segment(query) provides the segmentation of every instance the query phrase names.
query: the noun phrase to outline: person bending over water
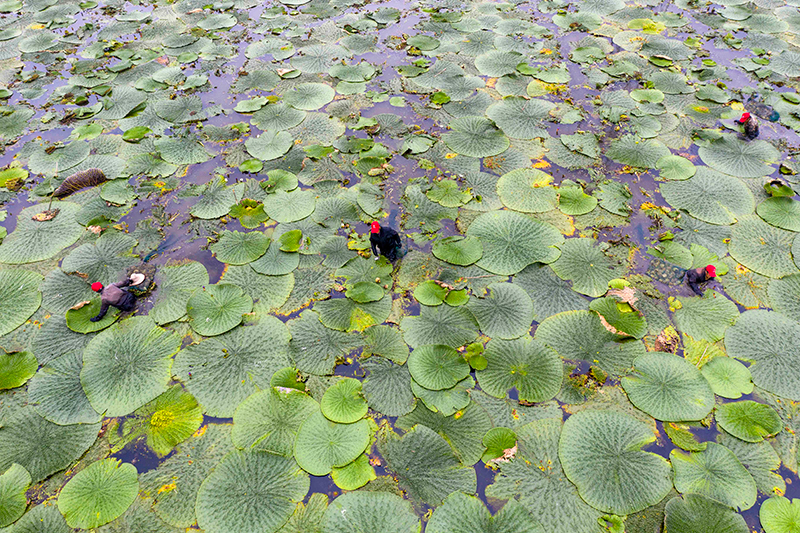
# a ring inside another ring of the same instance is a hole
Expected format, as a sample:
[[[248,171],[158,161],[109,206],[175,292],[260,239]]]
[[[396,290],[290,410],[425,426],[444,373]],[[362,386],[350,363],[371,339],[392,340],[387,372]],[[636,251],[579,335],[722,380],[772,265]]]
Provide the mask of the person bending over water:
[[[108,310],[109,306],[113,306],[124,312],[131,311],[135,308],[135,295],[124,289],[133,283],[133,279],[129,278],[124,281],[105,286],[101,282],[96,282],[91,285],[93,291],[100,293],[101,299],[101,308],[98,315],[90,319],[93,322],[97,322],[103,319]]]
[[[697,285],[713,279],[716,275],[716,270],[714,265],[709,265],[707,266],[688,270],[686,276],[689,287],[699,296],[703,296],[703,290]]]
[[[376,261],[378,261],[380,255],[385,256],[391,263],[398,259],[398,254],[402,246],[402,242],[399,234],[394,229],[386,227],[381,227],[377,220],[371,223],[370,245]]]

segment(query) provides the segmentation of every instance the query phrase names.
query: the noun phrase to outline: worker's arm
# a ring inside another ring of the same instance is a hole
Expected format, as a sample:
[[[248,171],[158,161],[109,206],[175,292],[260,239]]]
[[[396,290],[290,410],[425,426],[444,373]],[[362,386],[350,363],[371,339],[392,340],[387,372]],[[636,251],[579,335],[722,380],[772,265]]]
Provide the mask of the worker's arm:
[[[101,300],[101,307],[100,311],[97,316],[94,317],[89,320],[92,322],[97,322],[103,319],[103,318],[107,312],[109,307],[109,305],[105,300]]]

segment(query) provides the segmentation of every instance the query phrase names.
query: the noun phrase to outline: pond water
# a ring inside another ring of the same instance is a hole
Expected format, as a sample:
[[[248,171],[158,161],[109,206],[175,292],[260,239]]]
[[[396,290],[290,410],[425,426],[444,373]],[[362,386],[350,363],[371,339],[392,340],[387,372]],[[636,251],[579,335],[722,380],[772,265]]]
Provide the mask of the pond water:
[[[791,533],[758,512],[768,498],[798,496],[796,401],[800,401],[800,207],[796,155],[800,149],[800,2],[793,0],[720,1],[592,0],[515,2],[298,0],[165,1],[0,1],[0,237],[0,347],[8,354],[0,367],[0,482],[18,496],[0,502],[0,531],[231,532],[458,531],[490,531],[487,511],[508,531],[656,533],[697,531]],[[87,283],[116,281],[136,269],[149,274],[133,316],[89,322],[99,304]],[[401,260],[372,262],[367,236],[372,219],[399,230],[404,242]],[[50,196],[70,175],[98,167],[107,179],[58,199]],[[685,270],[712,264],[718,273],[698,298],[682,279]],[[748,141],[738,119],[745,110],[758,117],[759,136]],[[105,504],[91,495],[107,487],[118,493]],[[31,478],[12,478],[15,463]]]

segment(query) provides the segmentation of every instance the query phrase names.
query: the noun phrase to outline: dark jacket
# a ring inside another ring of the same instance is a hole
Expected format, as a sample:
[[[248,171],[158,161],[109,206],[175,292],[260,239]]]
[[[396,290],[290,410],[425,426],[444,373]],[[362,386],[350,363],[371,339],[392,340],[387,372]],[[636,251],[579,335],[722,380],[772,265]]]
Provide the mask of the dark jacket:
[[[707,273],[705,267],[700,267],[700,268],[688,270],[686,275],[688,284],[691,289],[699,296],[703,296],[703,290],[697,285],[709,280],[710,278]]]
[[[399,234],[391,228],[385,227],[381,227],[379,233],[370,233],[370,240],[371,248],[374,255],[378,256],[379,254],[384,256],[391,261],[397,260],[397,255],[402,245],[402,242]]]
[[[122,289],[132,284],[130,279],[126,279],[125,281],[114,283],[104,287],[100,293],[101,299],[101,308],[97,316],[90,319],[93,323],[99,321],[104,317],[108,310],[109,306],[113,306],[121,310],[126,311],[132,310],[135,302],[135,296],[127,291]]]

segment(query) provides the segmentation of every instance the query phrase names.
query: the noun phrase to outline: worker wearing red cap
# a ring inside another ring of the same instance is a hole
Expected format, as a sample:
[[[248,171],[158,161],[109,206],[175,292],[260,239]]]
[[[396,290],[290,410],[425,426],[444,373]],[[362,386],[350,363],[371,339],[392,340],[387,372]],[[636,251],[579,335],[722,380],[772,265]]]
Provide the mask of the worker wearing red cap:
[[[748,112],[744,112],[740,118],[737,122],[743,126],[745,135],[748,140],[753,140],[758,136],[759,132],[759,127],[757,119]]]
[[[380,255],[385,256],[388,260],[393,262],[398,258],[398,254],[401,248],[402,244],[401,238],[397,232],[391,228],[383,227],[376,221],[371,223],[371,229],[370,240],[371,248],[376,260],[378,260]]]
[[[135,296],[123,288],[132,284],[132,279],[126,279],[125,281],[119,282],[106,286],[99,282],[92,283],[91,287],[93,291],[100,293],[101,299],[101,308],[98,315],[90,319],[93,322],[98,322],[104,317],[108,310],[109,306],[113,306],[124,312],[131,311],[135,308]]]
[[[716,269],[714,265],[706,265],[708,266],[688,270],[686,276],[689,287],[699,296],[703,296],[703,290],[697,285],[712,279],[716,276]]]

